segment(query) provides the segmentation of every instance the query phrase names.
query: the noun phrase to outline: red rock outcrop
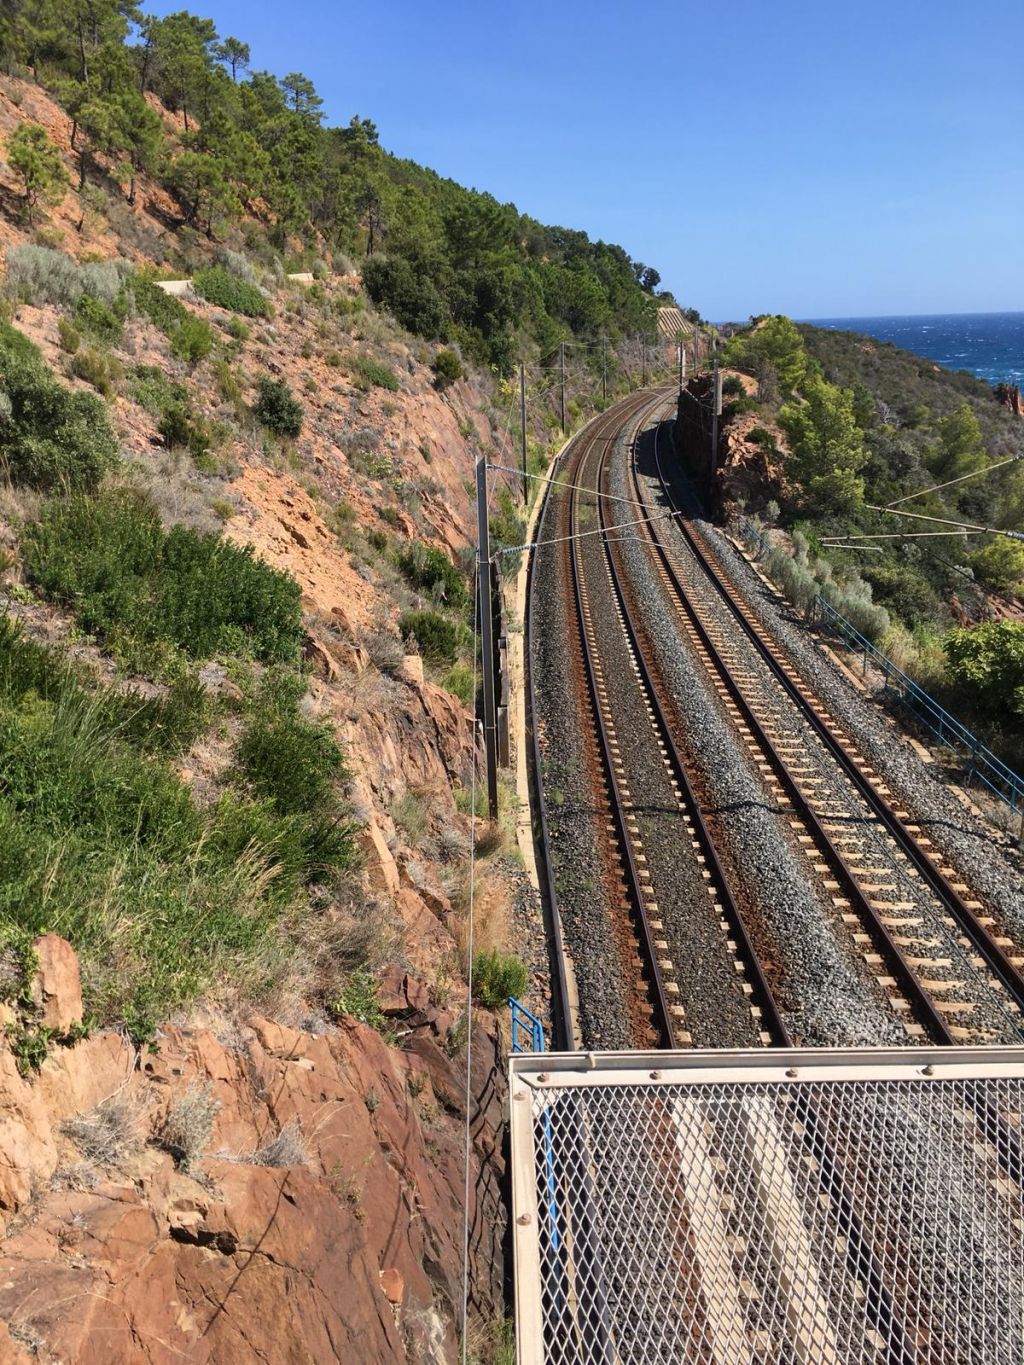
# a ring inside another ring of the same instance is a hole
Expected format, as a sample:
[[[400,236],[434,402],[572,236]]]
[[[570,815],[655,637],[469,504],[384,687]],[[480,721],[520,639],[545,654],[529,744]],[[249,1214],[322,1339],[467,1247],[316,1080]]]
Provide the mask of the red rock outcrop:
[[[996,386],[996,398],[1017,417],[1024,417],[1024,402],[1018,385],[1002,383]]]
[[[256,1017],[236,1026],[166,1029],[156,1055],[138,1054],[122,1037],[106,1033],[54,1052],[34,1079],[20,1077],[11,1050],[0,1044],[0,1211],[7,1224],[0,1268],[0,1361],[74,1362],[78,1365],[193,1363],[454,1361],[462,1290],[464,1052],[451,1053],[453,1016],[433,1005],[425,983],[394,972],[382,996],[401,1039],[397,1047],[355,1020],[316,1035]],[[474,1033],[471,1198],[471,1296],[475,1311],[487,1320],[501,1314],[501,1072],[497,1039],[486,1015]],[[217,1108],[201,1155],[185,1169],[158,1142],[161,1118],[180,1096],[201,1086]],[[113,1098],[127,1116],[113,1163],[90,1158],[87,1139],[67,1137],[61,1125]]]

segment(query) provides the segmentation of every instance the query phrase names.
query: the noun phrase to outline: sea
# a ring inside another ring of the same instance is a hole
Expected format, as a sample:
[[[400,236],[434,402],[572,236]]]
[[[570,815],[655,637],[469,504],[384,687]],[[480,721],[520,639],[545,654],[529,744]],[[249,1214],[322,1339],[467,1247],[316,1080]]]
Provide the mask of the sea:
[[[993,384],[1004,382],[1024,386],[1024,312],[990,313],[812,319],[805,320],[816,326],[858,332],[895,345],[954,370],[965,370]]]

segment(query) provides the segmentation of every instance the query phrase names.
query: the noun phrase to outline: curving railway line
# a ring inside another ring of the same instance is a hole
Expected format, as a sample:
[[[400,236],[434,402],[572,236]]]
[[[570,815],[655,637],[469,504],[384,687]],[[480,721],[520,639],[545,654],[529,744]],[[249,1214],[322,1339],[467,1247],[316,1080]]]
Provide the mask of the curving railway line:
[[[531,641],[532,720],[551,900],[562,912],[568,948],[581,981],[579,1033],[584,1046],[745,1046],[848,1042],[846,1038],[811,1037],[801,1031],[803,979],[787,965],[793,951],[778,890],[761,886],[757,856],[745,857],[734,806],[716,799],[683,713],[688,702],[671,673],[671,654],[685,651],[711,693],[749,780],[760,785],[759,819],[768,822],[819,922],[814,929],[842,968],[844,991],[859,992],[879,1034],[856,1041],[955,1044],[1016,1043],[1024,1040],[1024,957],[890,792],[761,625],[690,513],[693,500],[670,460],[669,393],[632,395],[591,424],[572,442],[550,489],[532,569],[530,616],[542,598],[545,633],[556,628],[562,601],[563,655],[554,670]],[[560,767],[574,718],[579,762],[569,772]],[[551,801],[551,787],[576,780],[587,792],[567,804],[564,786]],[[569,868],[581,857],[590,874],[577,885]],[[639,582],[636,556],[645,557],[649,577]],[[591,949],[600,967],[588,979]],[[666,612],[675,626],[666,641]]]
[[[530,1090],[513,1081],[513,1107],[533,1125],[538,1234],[523,1279],[536,1287],[528,1359],[564,1363],[670,1360],[926,1365],[1020,1359],[1024,1116],[1013,1092],[965,1080],[946,1119],[918,1080],[949,1068],[951,1054],[978,1060],[980,1045],[1024,1043],[1024,957],[1001,923],[943,857],[762,625],[695,516],[691,492],[670,459],[669,393],[634,394],[597,419],[572,442],[553,476],[535,542],[527,597],[528,672],[534,782],[566,1047],[634,1050],[643,1083],[615,1070],[587,1089],[593,1058],[537,1058]],[[881,1083],[847,1099],[801,1045],[849,1045],[838,1033],[845,1012],[855,1014],[856,1044],[899,1044],[915,1081],[902,1093]],[[776,1080],[739,1094],[724,1082],[684,1089],[665,1072],[654,1049],[725,1049],[722,1066],[779,1048]],[[837,996],[841,1008],[813,1012],[807,995]],[[528,1238],[529,1211],[516,1218],[517,1237]],[[578,1012],[565,983],[578,982]]]

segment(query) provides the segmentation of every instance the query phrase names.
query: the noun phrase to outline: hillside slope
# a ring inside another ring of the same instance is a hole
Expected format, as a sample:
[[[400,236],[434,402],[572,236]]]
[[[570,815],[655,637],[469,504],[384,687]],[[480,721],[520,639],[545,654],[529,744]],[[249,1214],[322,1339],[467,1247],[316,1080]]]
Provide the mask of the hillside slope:
[[[130,205],[95,151],[85,187],[27,215],[9,158],[20,128],[44,128],[72,183],[78,161],[69,114],[29,78],[0,79],[0,228],[6,264],[0,346],[5,477],[0,487],[0,734],[4,885],[0,906],[0,1202],[5,1360],[454,1360],[461,1306],[461,1136],[465,1113],[465,947],[474,766],[471,612],[466,569],[474,462],[482,451],[510,464],[511,389],[468,355],[442,372],[438,343],[415,338],[372,302],[348,260],[290,280],[283,266],[315,263],[295,237],[270,247],[267,220],[244,211],[219,244],[180,227],[177,200],[141,167]],[[471,1302],[475,1358],[496,1359],[504,1340],[500,1023],[483,1008],[474,1031]],[[538,912],[503,819],[481,832],[476,879],[480,1003],[499,1003],[510,986],[544,1013]],[[553,422],[548,381],[531,370],[531,460],[544,465]],[[502,493],[494,530],[514,541],[519,525],[512,498]],[[570,392],[570,413],[585,412],[594,392],[582,367]],[[153,280],[183,270],[196,286],[167,296]],[[148,103],[175,138],[183,121],[148,94]]]
[[[726,509],[743,504],[774,545],[774,569],[794,603],[804,610],[819,593],[969,724],[1019,770],[1024,764],[1020,723],[1024,713],[1024,544],[1012,536],[958,530],[958,523],[1018,532],[1024,524],[1024,426],[986,382],[854,333],[825,330],[773,316],[732,337],[724,356],[735,369],[725,380],[726,401],[717,495]]]

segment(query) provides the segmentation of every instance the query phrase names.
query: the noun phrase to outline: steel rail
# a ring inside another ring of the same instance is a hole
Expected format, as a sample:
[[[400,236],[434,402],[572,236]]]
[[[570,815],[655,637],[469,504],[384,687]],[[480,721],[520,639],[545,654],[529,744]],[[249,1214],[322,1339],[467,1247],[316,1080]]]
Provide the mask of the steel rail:
[[[970,939],[994,976],[1001,982],[1011,998],[1024,1012],[1024,978],[992,935],[906,825],[891,804],[885,800],[828,727],[811,693],[793,680],[782,659],[755,624],[751,613],[716,557],[690,525],[672,495],[655,448],[659,480],[675,521],[702,570],[772,673],[878,819]]]
[[[629,606],[609,539],[616,529],[614,523],[608,523],[604,497],[599,497],[598,509],[606,560],[614,592],[621,610],[626,633],[640,673],[642,684],[654,714],[656,727],[674,777],[682,793],[685,806],[694,824],[700,849],[717,890],[722,909],[739,946],[745,973],[750,976],[754,999],[760,1011],[765,1030],[771,1035],[773,1045],[792,1047],[792,1041],[751,939],[744,919],[720,859],[714,839],[708,827],[672,733],[666,714],[666,707],[641,641],[634,615]],[[600,491],[611,447],[606,447],[599,461],[595,486]],[[633,432],[634,444],[639,429]]]
[[[537,704],[531,644],[537,554],[531,543],[526,549],[528,554],[523,654],[525,679],[526,728],[529,735],[528,756],[528,779],[534,798],[535,822],[532,820],[535,848],[539,848],[538,868],[542,903],[545,909],[550,933],[549,955],[553,960],[554,989],[552,1004],[552,1028],[556,1045],[567,1051],[574,1047],[576,1030],[573,1006],[566,968],[566,956],[551,846],[537,716]],[[544,486],[541,509],[536,522],[538,530],[545,523],[552,484]],[[563,452],[563,460],[575,446],[578,436],[570,441]]]
[[[587,626],[583,597],[584,591],[576,537],[578,521],[578,496],[571,492],[569,502],[569,560],[576,621],[596,739],[607,788],[609,811],[626,884],[626,892],[644,966],[645,987],[654,1012],[653,1025],[663,1047],[671,1047],[674,1042],[671,1014],[661,975],[653,933],[646,912],[639,873],[627,827],[623,801],[615,771],[609,739],[598,692],[593,648]],[[624,413],[615,411],[608,422],[602,422],[581,441],[575,469],[581,467],[587,455],[599,441],[614,443],[630,420],[641,415],[651,403],[646,394],[639,402],[626,400]]]

